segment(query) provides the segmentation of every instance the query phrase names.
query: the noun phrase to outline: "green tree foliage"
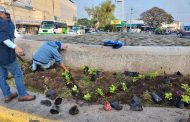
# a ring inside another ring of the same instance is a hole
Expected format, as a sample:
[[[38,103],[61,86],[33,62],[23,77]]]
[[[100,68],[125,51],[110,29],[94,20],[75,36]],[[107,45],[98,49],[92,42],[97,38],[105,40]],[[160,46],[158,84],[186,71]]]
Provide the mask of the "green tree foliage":
[[[82,19],[78,19],[77,23],[74,25],[79,25],[91,27],[93,25],[93,21],[91,20],[86,19],[88,18],[80,18]]]
[[[154,28],[160,27],[162,23],[166,23],[169,24],[173,22],[173,17],[162,9],[157,7],[153,7],[153,8],[148,10],[144,12],[140,15],[142,20],[144,20],[145,24],[146,24]]]
[[[111,20],[115,19],[114,14],[115,9],[115,5],[111,3],[111,0],[106,0],[106,1],[100,4],[100,6],[96,6],[94,9],[94,7],[90,8],[87,8],[85,9],[89,16],[93,18],[93,19],[98,21],[99,25],[99,27],[104,27],[106,25],[110,24]]]

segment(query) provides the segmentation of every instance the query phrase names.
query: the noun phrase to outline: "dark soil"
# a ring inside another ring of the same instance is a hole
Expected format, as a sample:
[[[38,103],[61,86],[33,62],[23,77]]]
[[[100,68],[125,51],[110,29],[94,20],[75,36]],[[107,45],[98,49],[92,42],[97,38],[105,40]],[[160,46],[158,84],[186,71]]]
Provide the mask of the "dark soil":
[[[174,75],[166,76],[171,79],[170,83],[166,83],[165,80],[165,76],[159,76],[154,79],[147,77],[144,78],[144,79],[133,82],[132,77],[127,76],[123,73],[117,73],[101,72],[99,78],[98,77],[96,81],[91,81],[91,79],[90,75],[86,75],[81,71],[71,70],[71,74],[72,74],[74,80],[73,82],[77,87],[78,85],[80,93],[76,97],[71,95],[72,93],[72,89],[67,87],[66,83],[61,75],[61,70],[59,69],[49,69],[51,70],[32,73],[30,73],[25,75],[25,79],[26,85],[35,89],[45,92],[47,89],[52,88],[56,89],[60,96],[63,97],[68,98],[83,99],[83,95],[87,93],[87,92],[91,94],[92,96],[91,103],[102,103],[106,100],[112,101],[113,100],[118,100],[122,102],[123,103],[129,104],[133,96],[136,95],[140,97],[145,105],[155,105],[151,99],[150,93],[154,92],[158,93],[164,100],[164,93],[169,92],[173,93],[174,95],[177,90],[181,90],[183,91],[184,90],[180,88],[182,83],[189,84],[190,78],[189,76],[182,76]],[[113,83],[117,88],[116,92],[111,94],[110,92],[109,94],[109,88]],[[128,89],[125,92],[121,90],[121,87],[120,82],[125,82]],[[102,90],[106,97],[102,97],[97,94],[96,89],[98,88],[102,89]],[[167,101],[163,100],[166,101],[161,105],[169,105]]]

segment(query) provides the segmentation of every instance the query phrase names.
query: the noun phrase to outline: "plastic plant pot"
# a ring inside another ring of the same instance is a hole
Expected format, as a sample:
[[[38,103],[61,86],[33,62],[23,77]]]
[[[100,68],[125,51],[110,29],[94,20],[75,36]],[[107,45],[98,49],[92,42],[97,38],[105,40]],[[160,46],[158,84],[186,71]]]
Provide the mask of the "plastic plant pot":
[[[109,102],[111,103],[111,107],[115,109],[116,110],[122,110],[122,108],[123,108],[119,102],[120,101],[111,101],[113,102]]]
[[[54,106],[50,109],[50,113],[53,114],[58,114],[60,110],[60,107],[58,106]]]
[[[88,73],[89,67],[85,67],[83,71],[84,74],[87,75],[88,75]]]
[[[97,75],[91,75],[91,81],[96,81],[97,77]]]
[[[181,108],[181,109],[185,107],[185,106],[184,102],[181,101],[177,103],[176,106],[177,108]]]
[[[162,99],[157,93],[153,92],[154,93],[151,93],[152,98],[155,103],[160,104],[163,100]]]
[[[55,89],[49,89],[46,93],[46,97],[52,100],[55,100],[56,96],[57,98],[57,93]]]
[[[69,111],[69,114],[74,115],[78,114],[79,112],[79,110],[76,105],[72,107],[71,107]]]
[[[131,101],[130,106],[130,110],[135,111],[142,111],[143,110],[141,100],[139,97],[136,96],[135,95]]]
[[[62,102],[62,98],[56,98],[56,101],[55,99],[54,105],[60,105]]]
[[[43,105],[48,106],[46,107],[50,107],[52,105],[51,101],[47,100],[41,100],[40,104]]]
[[[109,101],[107,101],[104,103],[104,107],[103,107],[105,111],[110,111],[112,109],[110,104]]]

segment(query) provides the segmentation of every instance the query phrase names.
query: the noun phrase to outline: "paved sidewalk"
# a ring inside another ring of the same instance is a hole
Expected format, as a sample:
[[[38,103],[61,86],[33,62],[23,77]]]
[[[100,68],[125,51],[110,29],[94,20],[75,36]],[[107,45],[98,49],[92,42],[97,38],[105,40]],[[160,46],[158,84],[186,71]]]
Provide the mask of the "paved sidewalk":
[[[0,93],[0,112],[1,114],[0,118],[0,122],[29,122],[29,119],[38,120],[41,122],[56,122],[56,120],[58,120],[62,122],[178,122],[180,118],[181,119],[187,119],[189,115],[190,111],[190,110],[186,109],[171,108],[149,107],[143,108],[145,109],[141,112],[137,112],[131,111],[129,110],[129,106],[125,105],[122,111],[117,111],[113,110],[108,112],[106,112],[102,109],[102,105],[84,105],[80,107],[79,105],[78,105],[80,112],[78,115],[73,116],[69,115],[68,111],[69,111],[70,107],[76,104],[75,100],[68,101],[64,100],[65,101],[61,104],[60,109],[61,109],[60,114],[54,115],[50,115],[49,111],[51,107],[48,107],[40,105],[40,101],[46,99],[43,94],[31,93],[29,94],[36,94],[37,98],[35,101],[27,102],[20,102],[16,99],[7,104],[6,105],[3,101],[3,96],[1,91]],[[6,112],[11,113],[7,115],[7,118],[15,118],[15,121],[14,120],[10,121],[4,121],[7,119],[1,117],[6,117],[6,114],[5,116],[1,113],[8,113]],[[17,121],[21,116],[23,121]],[[18,115],[22,113],[23,114],[24,112],[24,115]],[[12,90],[15,91],[15,89]]]

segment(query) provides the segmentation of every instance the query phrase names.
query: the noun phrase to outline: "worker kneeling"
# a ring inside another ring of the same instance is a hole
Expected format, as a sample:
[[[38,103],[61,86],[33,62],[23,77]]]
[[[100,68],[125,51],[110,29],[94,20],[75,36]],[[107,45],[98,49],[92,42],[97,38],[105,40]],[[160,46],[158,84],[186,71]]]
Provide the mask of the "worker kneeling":
[[[51,67],[56,63],[57,64],[66,71],[68,71],[64,64],[63,63],[61,53],[60,55],[61,50],[65,49],[69,46],[66,45],[62,46],[62,43],[59,41],[48,41],[46,42],[37,50],[33,56],[33,58],[32,71],[36,71],[39,65],[42,69],[47,69]]]

